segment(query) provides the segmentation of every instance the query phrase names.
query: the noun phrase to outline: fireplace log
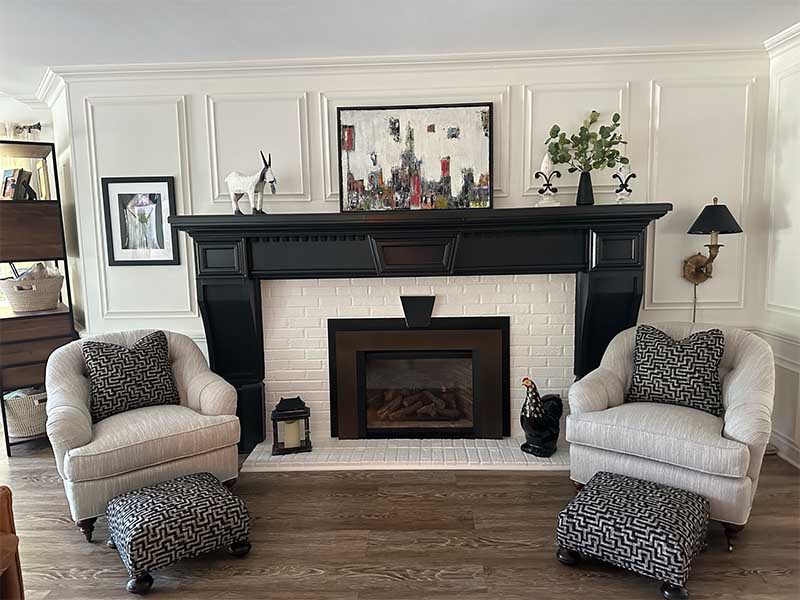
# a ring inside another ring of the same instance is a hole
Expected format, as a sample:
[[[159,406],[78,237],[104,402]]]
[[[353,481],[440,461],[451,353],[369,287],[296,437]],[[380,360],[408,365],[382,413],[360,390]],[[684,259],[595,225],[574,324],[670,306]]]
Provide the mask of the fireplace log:
[[[409,406],[403,407],[395,411],[387,417],[390,420],[403,420],[415,414],[418,410],[424,406],[423,400],[419,400],[413,404]]]

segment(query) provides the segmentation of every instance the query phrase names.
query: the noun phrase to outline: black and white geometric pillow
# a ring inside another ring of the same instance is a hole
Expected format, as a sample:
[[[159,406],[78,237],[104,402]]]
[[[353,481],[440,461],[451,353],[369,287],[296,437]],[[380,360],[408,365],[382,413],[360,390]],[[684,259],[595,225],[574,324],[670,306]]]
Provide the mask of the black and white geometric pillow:
[[[94,424],[115,414],[138,408],[157,405],[179,404],[179,395],[168,357],[169,350],[166,336],[163,331],[156,331],[142,338],[130,347],[90,340],[83,343],[82,350],[90,381],[90,412]]]
[[[683,587],[688,577],[692,560],[704,547],[709,519],[709,501],[699,494],[626,476],[599,471],[559,514],[557,525],[557,538],[560,546],[660,581]]]
[[[675,340],[665,333],[649,325],[639,325],[635,333],[634,370],[631,385],[626,397],[626,402],[655,402],[685,406],[703,411],[719,417],[724,414],[719,373],[719,367],[724,351],[724,335],[720,328],[697,332],[682,340]]]

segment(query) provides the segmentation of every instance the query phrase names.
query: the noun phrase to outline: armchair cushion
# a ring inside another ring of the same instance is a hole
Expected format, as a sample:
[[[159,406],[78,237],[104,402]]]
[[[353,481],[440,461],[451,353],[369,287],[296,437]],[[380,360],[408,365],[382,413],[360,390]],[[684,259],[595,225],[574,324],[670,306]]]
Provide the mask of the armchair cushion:
[[[567,440],[572,443],[649,459],[709,474],[737,478],[746,476],[750,459],[748,447],[743,443],[722,437],[723,420],[707,413],[684,407],[657,403],[630,403],[600,411],[572,414],[567,419]]]
[[[204,415],[184,406],[166,405],[134,409],[111,416],[96,424],[93,429],[93,438],[88,444],[68,451],[64,461],[64,476],[74,482],[106,478],[172,461],[197,455],[236,444],[239,440],[239,423],[236,415]]]
[[[180,400],[169,358],[169,348],[166,334],[162,331],[156,331],[143,337],[130,347],[126,347],[101,341],[88,340],[83,343],[82,350],[90,380],[90,410],[93,423],[97,423],[113,415],[133,409],[156,405],[179,404]]]
[[[680,405],[704,411],[718,417],[724,413],[719,367],[725,348],[724,336],[721,330],[713,329],[697,332],[681,340],[675,340],[666,333],[650,325],[641,325],[636,329],[634,353],[634,369],[631,383],[625,402],[655,402]]]

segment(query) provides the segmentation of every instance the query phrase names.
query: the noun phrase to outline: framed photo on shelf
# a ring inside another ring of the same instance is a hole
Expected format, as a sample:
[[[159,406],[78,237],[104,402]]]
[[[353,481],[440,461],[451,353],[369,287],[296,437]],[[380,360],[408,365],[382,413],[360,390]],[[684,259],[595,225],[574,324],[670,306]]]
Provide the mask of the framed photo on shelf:
[[[346,107],[337,108],[340,208],[341,212],[463,209],[492,207],[492,102],[454,104]]]
[[[174,177],[114,177],[101,179],[109,266],[134,266],[179,265],[180,261],[176,230],[169,225],[167,218],[175,213]]]

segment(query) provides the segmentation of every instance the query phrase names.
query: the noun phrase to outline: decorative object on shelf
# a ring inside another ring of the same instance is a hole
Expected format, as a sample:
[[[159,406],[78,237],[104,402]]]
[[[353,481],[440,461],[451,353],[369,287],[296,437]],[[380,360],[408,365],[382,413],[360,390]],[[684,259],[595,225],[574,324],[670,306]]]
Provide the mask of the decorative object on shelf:
[[[534,176],[537,180],[541,177],[543,180],[542,186],[537,190],[540,199],[536,206],[554,206],[559,204],[552,199],[558,192],[558,188],[553,185],[553,179],[562,177],[560,171],[555,169],[551,158],[549,152],[546,152],[542,160],[539,171],[536,172]]]
[[[535,384],[531,378],[523,377],[522,384],[526,389],[526,396],[521,410],[520,421],[523,430],[526,436],[526,442],[521,445],[521,451],[539,457],[551,457],[556,451],[560,428],[560,419],[563,412],[563,404],[561,398],[557,395],[548,395],[541,397]]]
[[[44,435],[46,428],[46,403],[47,395],[43,386],[37,386],[15,390],[4,395],[5,409],[9,436],[15,438],[26,438]]]
[[[600,125],[596,131],[591,129],[598,123],[600,113],[592,110],[577,132],[568,136],[557,123],[552,126],[545,142],[549,154],[554,164],[568,164],[569,173],[581,172],[576,201],[577,205],[594,205],[594,199],[590,171],[613,168],[619,163],[628,164],[630,159],[622,155],[616,146],[627,143],[617,129],[621,126],[619,113],[613,113],[611,125]]]
[[[30,185],[30,181],[32,173],[20,168],[15,169],[6,169],[3,174],[2,193],[0,196],[0,200],[36,200],[36,193]]]
[[[63,285],[64,278],[57,268],[47,266],[41,262],[37,262],[19,276],[8,279],[0,280],[0,291],[6,297],[13,312],[17,313],[52,310],[57,307],[60,293]]]
[[[697,295],[697,286],[712,277],[712,266],[719,253],[719,249],[724,246],[718,243],[718,235],[742,233],[742,229],[727,207],[723,204],[718,204],[718,197],[714,196],[711,205],[706,205],[688,231],[687,234],[710,234],[710,243],[705,245],[709,250],[708,258],[699,252],[685,259],[683,265],[682,276],[693,284],[692,323],[696,321]]]
[[[375,107],[338,107],[337,114],[339,165],[340,207],[342,212],[470,208],[492,208],[492,102],[443,105],[418,105]]]
[[[272,455],[279,455],[312,451],[312,446],[310,435],[310,410],[299,396],[292,398],[281,398],[271,414],[273,429],[273,442]],[[279,423],[284,423],[280,428]]]
[[[276,185],[277,181],[272,171],[271,160],[271,153],[265,159],[263,151],[259,151],[263,164],[262,170],[250,175],[246,175],[236,171],[231,172],[224,178],[228,188],[234,214],[239,215],[243,214],[239,206],[239,201],[244,195],[248,196],[253,214],[265,214],[262,209],[263,203],[263,191],[268,182],[272,194],[276,195]]]
[[[630,168],[628,164],[623,163],[619,165],[616,172],[612,175],[612,179],[618,180],[619,184],[614,193],[616,194],[617,204],[622,204],[629,198],[632,193],[632,190],[629,186],[629,181],[637,177],[635,173],[631,172]]]
[[[101,179],[103,195],[108,258],[109,266],[180,265],[177,231],[169,225],[168,218],[175,214],[174,177],[110,177]]]

